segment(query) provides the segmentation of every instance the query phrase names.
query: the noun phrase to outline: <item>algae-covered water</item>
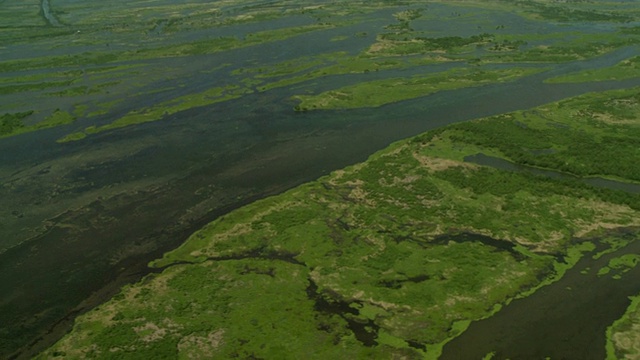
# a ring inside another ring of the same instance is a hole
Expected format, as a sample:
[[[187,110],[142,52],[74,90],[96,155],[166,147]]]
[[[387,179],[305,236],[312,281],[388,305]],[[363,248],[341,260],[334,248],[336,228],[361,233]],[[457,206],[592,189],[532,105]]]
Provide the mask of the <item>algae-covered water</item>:
[[[451,123],[527,108],[588,92],[639,86],[640,79],[584,84],[544,84],[543,79],[571,71],[608,66],[630,56],[637,48],[626,48],[595,59],[551,66],[551,71],[509,83],[449,91],[373,109],[295,113],[291,96],[309,91],[317,92],[365,80],[402,75],[397,71],[329,77],[300,84],[295,88],[284,88],[247,95],[239,99],[180,112],[160,121],[98,134],[83,141],[61,144],[55,143],[67,129],[53,128],[0,140],[0,207],[8,216],[0,220],[0,357],[28,356],[68,331],[74,316],[113,295],[121,285],[140,279],[147,272],[146,263],[180,244],[191,233],[223,213],[261,197],[277,193],[361,160],[392,142]],[[228,81],[219,71],[204,76],[201,70],[231,63],[227,71],[256,62],[273,62],[334,51],[358,52],[375,40],[352,37],[346,42],[329,42],[337,35],[376,30],[389,22],[390,10],[350,27],[307,34],[290,40],[188,59],[156,59],[158,72],[165,66],[180,69],[180,76],[153,85],[157,87],[183,85],[185,93]],[[121,112],[158,101],[163,92],[152,94],[138,91],[136,96],[127,96],[120,106]],[[79,126],[99,125],[113,121],[113,115],[78,120]],[[272,19],[267,26],[291,26]],[[434,71],[427,67],[411,71]]]

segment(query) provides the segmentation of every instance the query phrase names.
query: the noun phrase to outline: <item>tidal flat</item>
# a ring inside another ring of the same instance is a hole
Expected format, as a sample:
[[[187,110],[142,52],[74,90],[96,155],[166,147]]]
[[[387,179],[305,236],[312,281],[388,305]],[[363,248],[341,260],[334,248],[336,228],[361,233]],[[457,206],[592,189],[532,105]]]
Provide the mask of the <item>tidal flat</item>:
[[[223,332],[198,328],[193,338],[162,323],[135,325],[124,315],[101,325],[134,326],[103,336],[100,355],[174,355],[176,350],[196,354],[202,342],[230,345],[220,350],[229,356],[264,351],[281,358],[283,344],[261,347],[265,340],[301,329],[297,351],[318,345],[318,354],[333,356],[340,348],[359,357],[397,355],[432,356],[472,321],[495,313],[509,299],[529,293],[563,274],[585,251],[586,228],[605,238],[618,227],[633,228],[637,199],[634,194],[586,186],[582,181],[555,181],[465,164],[463,172],[419,161],[433,157],[466,164],[464,158],[481,152],[523,166],[637,184],[637,144],[618,132],[636,134],[637,94],[626,91],[640,84],[631,68],[617,80],[606,73],[635,58],[638,47],[638,10],[626,3],[597,2],[587,11],[578,3],[524,2],[518,6],[496,1],[417,2],[411,1],[292,2],[188,1],[51,1],[45,17],[40,2],[4,0],[0,8],[5,24],[0,30],[0,212],[0,357],[29,358],[49,347],[70,330],[76,317],[118,294],[120,287],[148,276],[145,284],[161,277],[162,268],[146,267],[213,220],[225,218],[253,224],[228,213],[236,208],[295,187],[364,160],[390,143],[452,124],[484,117],[496,117],[465,128],[449,127],[428,151],[413,160],[398,159],[398,166],[360,165],[371,173],[346,170],[357,184],[337,182],[338,189],[313,183],[298,190],[291,212],[255,221],[264,239],[247,238],[244,247],[213,250],[191,258],[182,254],[185,264],[157,261],[168,273],[182,268],[204,276],[225,275],[207,292],[228,291],[233,297],[216,299],[219,310],[192,309]],[[301,112],[300,101],[342,91],[387,88],[393,91],[374,102],[356,96]],[[279,286],[288,290],[282,306],[252,302],[250,295],[262,290],[277,299]],[[583,83],[552,81],[582,71],[603,73]],[[274,325],[248,346],[243,336],[257,323]],[[464,298],[496,279],[494,275],[505,279],[478,301]],[[452,307],[450,318],[432,317],[421,305]],[[369,208],[349,205],[369,191],[381,192]],[[266,316],[246,324],[234,303]],[[521,217],[527,207],[542,214],[531,227]],[[189,284],[177,278],[175,285],[184,291],[185,314],[189,314]],[[277,248],[255,244],[276,235],[285,238]],[[321,201],[341,203],[334,209],[306,198],[317,189]],[[534,137],[520,134],[522,118],[530,118]],[[415,337],[398,330],[415,315]],[[398,308],[390,307],[402,291],[412,296]],[[494,274],[490,264],[503,264],[514,272]],[[563,103],[558,101],[592,92],[602,92],[602,97],[583,97]],[[335,274],[316,255],[345,269]],[[632,261],[623,255],[609,270]],[[209,265],[214,274],[188,267]],[[285,310],[298,311],[299,318],[289,319]],[[492,184],[506,178],[502,192]],[[276,331],[277,318],[287,323]],[[430,179],[413,183],[411,176]],[[319,312],[318,320],[302,321]],[[525,191],[505,196],[518,187]]]

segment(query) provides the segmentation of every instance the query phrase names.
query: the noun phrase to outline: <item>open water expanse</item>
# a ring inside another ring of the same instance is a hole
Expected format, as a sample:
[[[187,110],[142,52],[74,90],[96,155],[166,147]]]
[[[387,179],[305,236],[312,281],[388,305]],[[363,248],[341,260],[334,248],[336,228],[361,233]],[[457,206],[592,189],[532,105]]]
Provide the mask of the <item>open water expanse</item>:
[[[147,273],[146,263],[180,244],[194,231],[222,214],[261,197],[278,193],[348,165],[365,160],[369,155],[393,142],[448,124],[535,106],[588,92],[639,86],[640,80],[583,84],[544,84],[543,79],[571,71],[611,65],[636,53],[638,48],[627,48],[593,60],[553,66],[550,71],[510,83],[450,91],[372,109],[294,113],[291,96],[308,90],[316,92],[368,79],[403,75],[401,71],[324,78],[295,86],[245,96],[239,99],[178,113],[165,120],[94,135],[82,141],[60,144],[54,142],[69,130],[56,128],[0,140],[0,267],[0,358],[26,358],[59,337],[71,326],[74,317],[107,299],[124,284],[138,280]],[[373,21],[350,28],[313,33],[287,41],[211,55],[180,59],[157,59],[158,66],[184,67],[183,76],[153,86],[185,84],[185,91],[201,91],[213,85],[224,85],[226,79],[217,73],[206,76],[198,71],[225,63],[275,62],[297,57],[347,49],[358,51],[374,39],[361,40],[357,43],[327,41],[343,32],[350,33],[386,23]],[[163,100],[163,92],[129,98],[122,106],[121,112]],[[78,128],[113,121],[108,116],[94,120],[79,120]],[[426,66],[413,72],[434,70]]]

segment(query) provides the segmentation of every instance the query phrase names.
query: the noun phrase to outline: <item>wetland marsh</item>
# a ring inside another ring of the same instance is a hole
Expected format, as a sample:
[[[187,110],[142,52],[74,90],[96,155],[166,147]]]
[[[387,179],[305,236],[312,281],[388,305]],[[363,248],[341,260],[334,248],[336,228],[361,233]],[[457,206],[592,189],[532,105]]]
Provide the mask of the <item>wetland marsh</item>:
[[[11,19],[0,31],[0,113],[0,318],[0,357],[28,358],[43,350],[41,357],[205,356],[278,358],[312,353],[319,358],[338,356],[432,358],[476,332],[474,320],[499,318],[501,307],[517,297],[526,297],[547,280],[574,275],[588,240],[639,226],[638,193],[591,187],[577,178],[597,176],[637,187],[638,89],[635,62],[640,42],[639,11],[625,2],[599,3],[587,12],[578,5],[530,1],[516,7],[503,2],[446,2],[196,1],[32,2],[6,0],[0,4],[0,17]],[[571,174],[576,178],[562,181],[464,163],[465,157],[482,153],[516,164]],[[617,295],[615,313],[594,321],[604,330],[623,314],[632,290]],[[606,149],[599,154],[571,152],[576,141]],[[498,349],[494,345],[467,350],[483,356]],[[609,331],[596,336],[603,346],[592,354],[603,354]],[[486,241],[453,241],[463,234]],[[418,135],[368,158],[393,142]],[[75,329],[50,350],[45,350],[71,329]],[[624,273],[623,282],[634,278],[635,270]],[[577,345],[594,339],[576,336]],[[603,288],[618,280],[604,277]],[[537,215],[534,225],[525,216]]]

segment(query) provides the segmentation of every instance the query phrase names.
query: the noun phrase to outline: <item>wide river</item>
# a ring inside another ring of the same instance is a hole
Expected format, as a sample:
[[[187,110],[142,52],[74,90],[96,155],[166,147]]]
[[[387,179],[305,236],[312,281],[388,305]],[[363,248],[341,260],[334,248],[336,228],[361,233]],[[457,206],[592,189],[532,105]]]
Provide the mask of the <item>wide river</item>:
[[[285,88],[248,95],[240,99],[178,113],[165,120],[103,133],[78,142],[56,144],[66,129],[51,129],[0,140],[0,210],[11,215],[0,220],[0,358],[15,357],[26,358],[61,336],[71,325],[74,317],[110,297],[124,284],[138,280],[147,273],[146,263],[180,244],[194,231],[224,213],[259,198],[280,192],[348,165],[365,160],[367,156],[395,141],[447,124],[520,109],[525,109],[587,92],[639,86],[640,80],[583,84],[544,84],[543,79],[578,69],[611,65],[636,53],[638,48],[626,48],[593,60],[553,66],[550,71],[510,83],[444,92],[375,109],[295,113],[290,96],[309,90],[317,91],[366,79],[367,74],[329,78],[302,84],[295,90]],[[173,58],[160,61],[163,65],[178,66],[197,70],[240,59],[259,61],[264,56],[280,61],[303,54],[309,55],[367,45],[326,41],[341,33],[352,34],[360,28],[347,28],[299,36],[294,40],[189,59],[188,66]],[[204,88],[221,79],[193,73],[183,79],[191,89]],[[130,100],[137,103],[157,101],[150,96]],[[368,75],[380,77],[391,76],[392,72]],[[322,47],[310,44],[336,44]]]

